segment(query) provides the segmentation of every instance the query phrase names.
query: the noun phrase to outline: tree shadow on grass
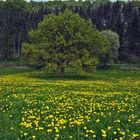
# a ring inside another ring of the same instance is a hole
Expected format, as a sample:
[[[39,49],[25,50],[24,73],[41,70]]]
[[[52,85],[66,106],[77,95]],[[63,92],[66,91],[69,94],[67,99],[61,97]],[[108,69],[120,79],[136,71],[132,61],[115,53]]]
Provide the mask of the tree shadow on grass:
[[[32,72],[31,77],[36,78],[38,78],[44,80],[77,80],[92,81],[103,80],[107,81],[110,80],[110,79],[113,75],[109,73],[111,72],[107,71],[103,70],[105,71],[95,71],[91,73],[83,72],[65,72],[64,76],[61,76],[57,73],[50,73],[43,71],[41,71],[37,73],[33,73]]]
[[[61,76],[56,73],[49,73],[45,71],[39,70],[28,68],[19,68],[21,67],[14,68],[8,67],[10,68],[0,68],[0,76],[12,75],[21,74],[23,76],[25,75],[23,74],[28,74],[29,77],[34,78],[45,80],[91,80],[95,79],[93,77],[94,74],[93,74],[83,73],[85,74],[71,72],[67,73],[66,72],[64,76]]]
[[[74,74],[65,74],[64,76],[60,76],[54,73],[48,74],[41,73],[41,74],[36,75],[32,75],[32,77],[37,78],[44,80],[93,80],[93,77],[88,75]]]
[[[0,71],[0,76],[11,75],[13,75],[20,74],[24,76],[24,74],[28,74],[29,77],[45,80],[80,80],[95,81],[99,80],[106,81],[119,80],[128,78],[131,79],[140,79],[140,72],[137,71],[133,72],[131,71],[127,72],[129,71],[109,70],[98,70],[92,73],[86,73],[71,72],[65,73],[65,75],[63,77],[58,75],[57,73],[49,73],[45,71],[37,70],[29,68],[23,67],[18,67],[16,68],[1,68]]]
[[[36,74],[31,74],[32,77],[37,78],[44,80],[76,80],[93,81],[98,81],[96,80],[105,81],[112,81],[128,79],[140,79],[137,77],[140,77],[140,72],[138,73],[133,72],[117,71],[106,70],[108,71],[101,70],[103,71],[98,71],[91,73],[82,73],[84,74],[78,73],[65,73],[65,75],[63,77],[58,75],[59,74],[54,73],[50,73],[40,72]]]

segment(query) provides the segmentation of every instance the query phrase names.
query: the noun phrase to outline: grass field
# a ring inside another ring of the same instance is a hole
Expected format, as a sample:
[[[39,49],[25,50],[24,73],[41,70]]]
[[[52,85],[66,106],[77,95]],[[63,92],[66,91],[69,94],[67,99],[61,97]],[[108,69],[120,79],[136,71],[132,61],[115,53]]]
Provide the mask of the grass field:
[[[87,75],[83,74],[80,76],[76,75],[66,76],[63,79],[53,75],[48,76],[45,72],[17,69],[0,69],[0,140],[30,140],[34,139],[41,140],[108,140],[127,140],[140,139],[140,71],[122,71],[118,70],[100,71]]]

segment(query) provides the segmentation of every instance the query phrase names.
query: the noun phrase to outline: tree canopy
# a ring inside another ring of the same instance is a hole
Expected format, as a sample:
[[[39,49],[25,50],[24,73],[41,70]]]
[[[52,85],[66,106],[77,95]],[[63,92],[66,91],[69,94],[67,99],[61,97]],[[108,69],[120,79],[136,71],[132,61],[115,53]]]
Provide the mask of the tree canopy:
[[[119,50],[120,46],[119,35],[116,33],[110,30],[105,30],[101,32],[103,33],[102,34],[106,36],[108,38],[110,45],[109,44],[110,48],[109,46],[107,53],[105,55],[101,56],[101,62],[103,66],[106,66],[108,63],[111,64],[118,60]]]
[[[38,27],[35,29],[30,31],[29,36],[29,41],[23,45],[24,52],[23,55],[27,62],[31,65],[39,67],[46,67],[47,69],[54,68],[58,69],[61,75],[64,75],[64,72],[65,68],[70,67],[83,68],[88,67],[92,67],[96,65],[99,59],[99,55],[105,53],[108,47],[108,41],[105,36],[104,36],[93,26],[91,21],[81,18],[79,14],[75,14],[72,12],[68,10],[67,9],[64,13],[60,13],[57,15],[51,14],[47,16],[45,16],[43,21],[39,23]]]

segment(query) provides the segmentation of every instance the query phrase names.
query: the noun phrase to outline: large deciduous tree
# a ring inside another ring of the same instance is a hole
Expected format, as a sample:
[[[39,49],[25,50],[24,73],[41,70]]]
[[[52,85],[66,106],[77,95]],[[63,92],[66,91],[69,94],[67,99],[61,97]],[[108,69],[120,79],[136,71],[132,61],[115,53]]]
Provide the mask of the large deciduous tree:
[[[90,20],[86,20],[82,18],[77,14],[75,14],[68,10],[67,9],[64,13],[60,13],[57,15],[50,14],[50,15],[44,17],[44,20],[38,25],[37,29],[32,30],[29,34],[29,40],[27,43],[23,44],[23,52],[24,50],[23,56],[30,65],[32,65],[40,67],[46,66],[47,69],[54,67],[58,69],[60,73],[60,75],[64,75],[65,68],[70,67],[76,67],[81,68],[85,67],[94,66],[97,62],[99,55],[106,52],[108,45],[108,40],[93,26],[91,21]]]

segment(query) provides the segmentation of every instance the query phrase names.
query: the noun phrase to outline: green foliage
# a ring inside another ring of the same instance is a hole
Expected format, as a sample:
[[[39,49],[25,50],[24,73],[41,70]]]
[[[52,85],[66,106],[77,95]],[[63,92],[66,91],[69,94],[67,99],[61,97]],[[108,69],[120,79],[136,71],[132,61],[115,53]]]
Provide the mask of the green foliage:
[[[108,46],[107,41],[107,39],[97,30],[95,28],[90,20],[85,21],[87,20],[81,18],[78,14],[75,14],[68,10],[67,10],[63,13],[61,13],[57,15],[50,14],[50,15],[44,17],[44,20],[38,25],[37,29],[32,30],[29,34],[30,39],[29,42],[24,44],[23,47],[24,48],[23,52],[23,56],[29,65],[42,67],[46,66],[47,70],[49,67],[53,68],[60,70],[60,72],[63,76],[65,68],[69,67],[78,68],[92,67],[96,65],[97,64],[99,55],[105,53]]]
[[[113,62],[118,60],[119,51],[118,53],[120,47],[119,36],[118,34],[110,30],[104,30],[103,32],[102,30],[102,34],[109,40],[109,45],[110,43],[108,50],[106,54],[101,56],[100,58],[101,60],[101,64],[104,66],[108,64],[109,62],[110,64],[115,63]]]
[[[140,34],[139,28],[140,26],[140,22],[139,18],[140,12],[139,8],[140,2],[138,1],[134,1],[127,3],[121,1],[111,2],[107,2],[110,0],[91,0],[81,1],[83,0],[75,1],[76,0],[60,1],[57,0],[53,1],[38,2],[32,1],[28,2],[25,0],[9,0],[3,1],[1,0],[0,3],[0,56],[0,60],[9,60],[19,58],[22,50],[21,45],[24,42],[28,40],[28,31],[37,27],[37,24],[43,19],[44,15],[47,15],[51,13],[58,14],[66,9],[71,9],[74,13],[78,13],[86,19],[91,19],[94,24],[95,22],[97,29],[101,30],[106,29],[110,29],[118,33],[120,37],[120,45],[121,45],[119,53],[119,60],[123,62],[129,61],[127,62],[133,63],[139,62],[140,56],[139,38]]]

